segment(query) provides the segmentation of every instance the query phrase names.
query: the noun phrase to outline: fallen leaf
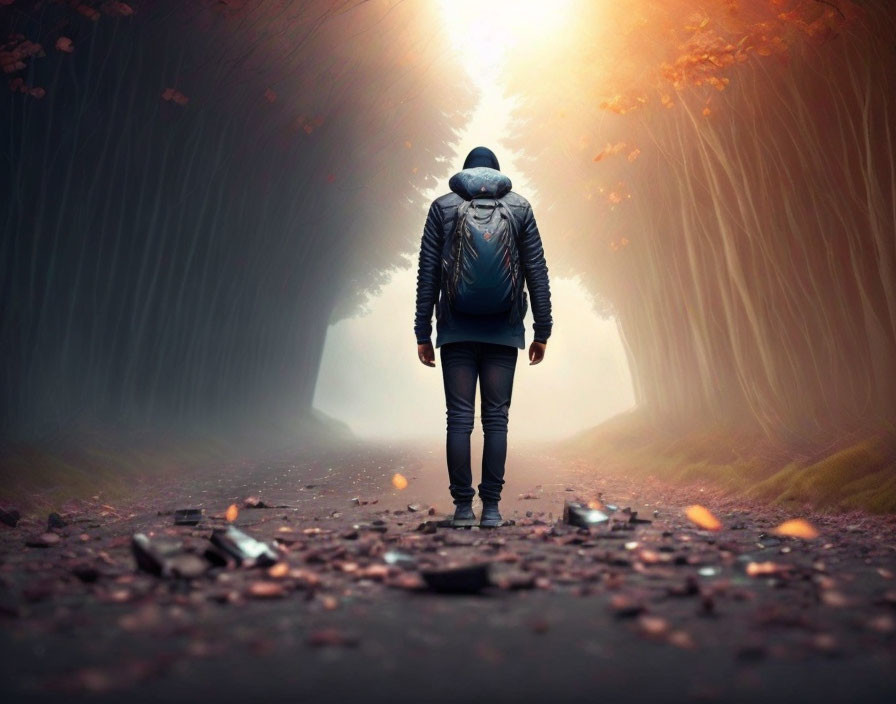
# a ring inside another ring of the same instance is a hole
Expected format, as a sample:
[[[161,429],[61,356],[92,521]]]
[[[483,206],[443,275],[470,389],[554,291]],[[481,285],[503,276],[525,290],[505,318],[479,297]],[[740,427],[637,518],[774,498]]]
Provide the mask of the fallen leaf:
[[[330,646],[356,646],[359,641],[358,637],[353,635],[348,634],[336,628],[323,628],[311,633],[308,638],[308,644],[315,647]]]
[[[288,574],[290,569],[288,564],[284,562],[280,562],[268,568],[268,576],[274,578],[280,578],[284,577]]]
[[[258,598],[279,598],[285,596],[286,592],[281,583],[269,581],[256,581],[249,585],[248,595]]]
[[[239,514],[239,510],[236,504],[231,504],[228,508],[226,512],[225,517],[228,522],[234,522],[237,518]]]
[[[669,625],[667,621],[661,617],[648,615],[643,615],[638,618],[638,625],[642,633],[651,637],[660,637],[665,635],[669,629]]]
[[[764,562],[749,562],[746,568],[746,574],[751,577],[768,576],[778,574],[787,570],[788,566],[775,563],[770,561]]]

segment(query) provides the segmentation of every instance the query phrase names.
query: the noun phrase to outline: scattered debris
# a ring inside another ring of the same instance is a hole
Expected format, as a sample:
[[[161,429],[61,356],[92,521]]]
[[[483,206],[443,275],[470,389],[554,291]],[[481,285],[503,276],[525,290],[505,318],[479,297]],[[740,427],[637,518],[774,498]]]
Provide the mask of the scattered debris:
[[[433,591],[445,593],[476,593],[490,585],[489,563],[478,563],[472,565],[446,569],[436,569],[422,570],[420,574],[428,587]]]
[[[286,596],[287,592],[283,585],[279,582],[271,581],[254,581],[249,585],[248,593],[251,597],[264,599],[275,598],[281,598]]]
[[[383,559],[386,564],[391,566],[412,567],[416,564],[416,560],[411,556],[397,550],[388,550],[383,555]]]
[[[21,518],[21,515],[19,511],[15,509],[10,509],[8,510],[0,508],[0,521],[6,525],[11,527],[15,527]]]
[[[209,566],[207,562],[194,553],[185,551],[181,541],[173,539],[159,538],[151,539],[143,533],[138,533],[133,536],[131,541],[132,551],[138,567],[144,571],[160,577],[167,578],[177,577],[187,579],[199,577],[207,571]]]
[[[247,566],[270,566],[278,561],[277,553],[268,545],[255,539],[246,533],[231,525],[223,529],[215,529],[210,540],[213,546],[235,560],[238,565]],[[213,557],[214,553],[206,553]]]
[[[79,564],[72,567],[72,573],[84,583],[95,583],[99,578],[100,574],[98,569],[91,565],[87,564]]]
[[[669,623],[662,617],[644,614],[638,617],[637,624],[642,634],[650,638],[660,639],[666,636],[669,630]]]
[[[770,561],[764,562],[749,562],[746,567],[746,574],[751,577],[772,576],[785,572],[790,569],[789,565],[775,563]]]
[[[563,516],[563,522],[575,526],[586,528],[603,523],[607,523],[610,519],[609,515],[602,510],[589,508],[580,503],[567,501],[564,505]]]
[[[166,571],[167,560],[182,551],[182,542],[178,540],[170,540],[160,539],[152,541],[144,533],[137,533],[132,538],[132,549],[138,568],[157,576],[163,576]]]
[[[175,525],[198,525],[202,518],[202,509],[180,509],[175,511],[174,516],[174,521]]]
[[[26,546],[30,547],[47,548],[58,544],[62,540],[58,534],[51,532],[46,532],[36,536],[26,539]]]
[[[314,631],[310,634],[307,640],[308,645],[315,647],[331,646],[342,647],[354,647],[359,644],[360,638],[356,635],[347,633],[339,629],[330,627],[332,628],[325,628]]]
[[[508,570],[502,570],[491,576],[491,582],[500,589],[508,591],[528,589],[534,589],[536,586],[536,580],[537,576],[536,573],[513,569]]]
[[[626,618],[633,617],[638,615],[645,611],[645,606],[641,601],[625,594],[615,594],[610,598],[609,606],[611,610],[617,617]]]

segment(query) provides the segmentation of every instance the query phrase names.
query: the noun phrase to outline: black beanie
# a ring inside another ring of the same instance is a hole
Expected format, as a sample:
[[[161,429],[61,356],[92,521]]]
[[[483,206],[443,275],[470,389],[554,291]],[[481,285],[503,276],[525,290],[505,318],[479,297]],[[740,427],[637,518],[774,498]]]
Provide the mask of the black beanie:
[[[482,146],[478,146],[469,152],[463,165],[463,169],[478,167],[488,167],[496,170],[500,170],[499,164],[496,155],[489,149]]]

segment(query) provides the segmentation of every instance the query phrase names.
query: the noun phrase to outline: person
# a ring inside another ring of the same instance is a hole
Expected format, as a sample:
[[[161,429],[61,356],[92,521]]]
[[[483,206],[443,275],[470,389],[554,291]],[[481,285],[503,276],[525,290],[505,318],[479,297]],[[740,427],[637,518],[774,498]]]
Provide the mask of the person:
[[[422,234],[416,289],[415,333],[419,360],[426,366],[435,367],[435,355],[431,339],[433,308],[437,319],[436,348],[440,349],[447,414],[446,453],[450,491],[455,507],[454,526],[472,526],[477,522],[471,505],[476,493],[472,487],[470,439],[474,424],[474,412],[477,378],[480,384],[481,421],[484,437],[481,482],[478,487],[482,508],[479,526],[496,528],[504,523],[499,508],[505,470],[509,410],[518,351],[525,348],[525,327],[523,321],[531,295],[534,337],[528,352],[530,365],[542,363],[553,325],[548,270],[540,235],[530,202],[512,190],[512,181],[501,171],[494,151],[480,145],[469,152],[460,171],[449,179],[450,192],[432,201]],[[454,309],[446,287],[448,277],[443,272],[453,256],[452,243],[461,205],[476,198],[499,199],[513,217],[520,266],[529,295],[517,284],[516,316],[506,312],[471,314]]]

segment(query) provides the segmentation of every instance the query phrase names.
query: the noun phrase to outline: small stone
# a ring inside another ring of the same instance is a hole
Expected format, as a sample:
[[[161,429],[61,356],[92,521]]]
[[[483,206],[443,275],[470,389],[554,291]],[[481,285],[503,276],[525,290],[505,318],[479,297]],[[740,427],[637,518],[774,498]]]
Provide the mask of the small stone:
[[[38,536],[30,538],[26,541],[26,545],[30,547],[45,548],[56,545],[62,540],[58,534],[50,532],[46,532]]]

